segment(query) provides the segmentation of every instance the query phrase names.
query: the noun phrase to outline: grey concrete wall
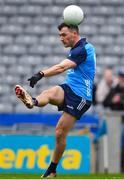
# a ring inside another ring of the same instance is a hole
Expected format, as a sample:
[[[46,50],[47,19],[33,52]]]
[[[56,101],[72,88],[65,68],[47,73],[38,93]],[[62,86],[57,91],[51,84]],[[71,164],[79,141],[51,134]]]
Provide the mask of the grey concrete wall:
[[[101,115],[102,118],[106,120],[108,129],[108,136],[107,134],[108,141],[107,154],[106,154],[105,150],[106,151],[104,144],[104,137],[101,138],[99,142],[98,149],[98,171],[101,172],[105,172],[106,167],[105,165],[107,162],[104,161],[104,157],[107,155],[108,157],[108,172],[111,173],[119,173],[120,171],[120,160],[121,142],[121,118],[123,114],[124,116],[124,112],[106,111],[104,111]]]

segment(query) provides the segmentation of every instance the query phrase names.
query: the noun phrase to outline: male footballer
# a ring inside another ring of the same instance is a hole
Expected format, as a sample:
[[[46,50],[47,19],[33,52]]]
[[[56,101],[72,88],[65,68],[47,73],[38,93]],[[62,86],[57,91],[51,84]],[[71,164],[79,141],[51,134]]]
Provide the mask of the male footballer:
[[[66,143],[66,136],[68,135],[69,131],[74,125],[76,120],[79,120],[82,115],[88,110],[91,105],[92,101],[93,81],[94,81],[96,62],[95,54],[95,50],[92,44],[88,43],[85,38],[80,38],[79,30],[78,26],[72,25],[68,25],[62,22],[58,27],[60,39],[63,44],[66,48],[70,47],[71,48],[67,58],[62,61],[58,64],[54,65],[48,69],[42,70],[35,74],[30,78],[28,80],[32,89],[37,83],[37,82],[43,78],[47,78],[53,76],[58,75],[67,70],[67,76],[64,82],[60,85],[56,85],[49,89],[42,92],[37,97],[33,97],[25,90],[20,85],[16,85],[15,90],[16,96],[24,103],[26,107],[31,109],[35,106],[42,107],[48,104],[48,103],[57,106],[59,111],[63,111],[62,115],[59,120],[55,130],[56,140],[55,148],[52,157],[51,162],[47,170],[42,176],[44,178],[54,178],[56,175],[56,169],[60,159],[62,156],[65,149]]]

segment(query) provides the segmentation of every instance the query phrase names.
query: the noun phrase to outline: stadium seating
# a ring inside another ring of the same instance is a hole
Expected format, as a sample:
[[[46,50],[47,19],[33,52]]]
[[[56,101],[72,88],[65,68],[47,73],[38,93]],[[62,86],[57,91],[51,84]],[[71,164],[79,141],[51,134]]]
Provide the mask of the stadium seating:
[[[38,84],[35,91],[28,87],[27,78],[40,69],[50,66],[57,63],[66,57],[67,50],[63,48],[58,36],[57,26],[62,20],[62,12],[65,6],[72,4],[76,4],[81,6],[85,13],[85,20],[80,26],[80,32],[82,36],[86,36],[96,47],[97,59],[97,70],[96,79],[99,80],[105,66],[111,65],[114,67],[115,73],[119,66],[124,66],[124,52],[123,47],[124,43],[123,30],[124,20],[123,22],[124,12],[124,1],[122,0],[84,0],[75,1],[77,0],[54,0],[56,1],[48,0],[0,0],[0,76],[1,74],[0,83],[0,113],[13,112],[29,112],[14,96],[14,84],[20,84],[26,87],[32,94],[38,93],[42,90],[55,84],[63,81],[65,74],[61,75],[56,78],[51,78],[44,80]],[[31,111],[34,112],[55,112],[54,108],[47,107],[42,109]]]

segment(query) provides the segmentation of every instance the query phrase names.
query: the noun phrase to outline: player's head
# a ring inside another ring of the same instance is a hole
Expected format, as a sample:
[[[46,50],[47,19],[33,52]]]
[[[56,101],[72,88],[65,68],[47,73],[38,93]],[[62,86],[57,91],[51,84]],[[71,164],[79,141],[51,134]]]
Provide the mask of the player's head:
[[[66,48],[67,47],[73,47],[75,43],[76,42],[78,37],[79,37],[79,30],[78,26],[72,25],[68,25],[64,23],[61,23],[58,27],[60,38],[60,39]]]

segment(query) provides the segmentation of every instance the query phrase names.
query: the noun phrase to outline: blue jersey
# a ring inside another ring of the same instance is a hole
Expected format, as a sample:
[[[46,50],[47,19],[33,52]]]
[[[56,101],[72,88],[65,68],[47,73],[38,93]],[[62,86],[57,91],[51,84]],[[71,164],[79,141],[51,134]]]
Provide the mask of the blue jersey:
[[[88,43],[86,40],[86,38],[83,38],[79,40],[74,47],[70,49],[69,55],[67,58],[70,60],[74,61],[77,65],[76,67],[68,70],[67,73],[67,77],[64,83],[65,83],[72,89],[74,93],[86,99],[87,100],[92,101],[93,87],[95,73],[96,65],[96,59],[95,50],[92,44]]]

